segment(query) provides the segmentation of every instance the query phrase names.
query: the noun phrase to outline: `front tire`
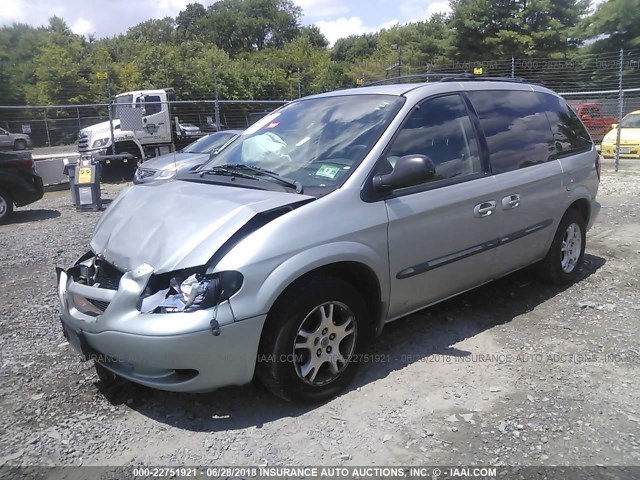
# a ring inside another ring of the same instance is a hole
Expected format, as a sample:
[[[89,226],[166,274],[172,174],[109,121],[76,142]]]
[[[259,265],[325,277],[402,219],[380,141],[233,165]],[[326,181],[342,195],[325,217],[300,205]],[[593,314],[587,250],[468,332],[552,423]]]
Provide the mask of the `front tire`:
[[[316,402],[332,398],[351,381],[358,367],[356,360],[364,350],[369,341],[372,329],[367,307],[361,295],[353,285],[339,278],[324,276],[306,278],[293,286],[279,299],[270,312],[264,327],[256,367],[257,375],[265,386],[276,395],[284,399],[302,402]]]
[[[11,197],[4,191],[0,190],[0,224],[4,223],[11,215],[13,211],[13,201]]]
[[[550,248],[546,256],[536,267],[536,273],[541,280],[557,285],[565,285],[574,282],[578,275],[583,263],[586,243],[586,221],[576,209],[568,209],[559,225]]]

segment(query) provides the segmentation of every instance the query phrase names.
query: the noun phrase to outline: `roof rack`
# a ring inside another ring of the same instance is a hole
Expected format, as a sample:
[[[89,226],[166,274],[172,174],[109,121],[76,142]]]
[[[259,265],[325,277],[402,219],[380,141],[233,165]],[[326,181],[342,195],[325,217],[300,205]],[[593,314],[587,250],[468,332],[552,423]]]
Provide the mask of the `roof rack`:
[[[416,74],[393,77],[381,80],[366,83],[364,86],[368,86],[379,85],[389,83],[402,83],[403,80],[416,79],[422,79],[426,78],[428,83],[431,78],[439,82],[473,81],[490,81],[516,83],[531,83],[525,79],[518,77],[513,78],[509,77],[492,77],[477,75],[470,73],[450,73],[426,72],[424,73]]]
[[[454,75],[458,75],[460,74],[442,73],[435,73],[425,72],[425,73],[406,75],[388,78],[381,80],[371,82],[367,82],[364,86],[368,86],[384,84],[388,82],[391,83],[402,83],[398,81],[404,80],[423,78],[427,77],[427,80],[431,78],[437,79],[443,77]]]
[[[475,75],[470,73],[463,73],[459,74],[455,74],[441,78],[440,82],[467,81],[494,81],[498,82],[521,83],[529,83],[525,79],[518,77],[492,77]]]

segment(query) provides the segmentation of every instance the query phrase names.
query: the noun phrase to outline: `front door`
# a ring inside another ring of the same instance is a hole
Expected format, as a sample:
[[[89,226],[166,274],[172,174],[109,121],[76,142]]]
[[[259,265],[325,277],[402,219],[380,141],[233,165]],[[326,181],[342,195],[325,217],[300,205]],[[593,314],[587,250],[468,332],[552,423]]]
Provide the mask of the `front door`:
[[[457,93],[428,99],[418,106],[406,121],[381,161],[388,172],[400,156],[415,154],[426,155],[434,162],[436,175],[429,183],[397,191],[385,200],[389,219],[388,232],[391,292],[389,318],[395,318],[478,285],[491,279],[494,271],[495,244],[500,227],[496,209],[496,179],[488,174],[487,160],[481,157],[477,133],[472,124],[464,100]]]

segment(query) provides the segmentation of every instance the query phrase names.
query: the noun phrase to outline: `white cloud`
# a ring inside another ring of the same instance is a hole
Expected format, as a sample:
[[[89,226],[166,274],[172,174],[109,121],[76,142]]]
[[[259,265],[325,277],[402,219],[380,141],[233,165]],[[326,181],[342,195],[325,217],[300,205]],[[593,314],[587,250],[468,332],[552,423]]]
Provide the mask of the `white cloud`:
[[[8,0],[0,9],[0,24],[10,24],[14,22],[19,22],[25,19],[25,9],[23,4],[21,0]]]
[[[93,34],[97,31],[94,25],[90,20],[85,19],[81,17],[75,21],[71,27],[71,30],[75,33],[79,35],[84,35]]]
[[[400,6],[400,12],[402,13],[403,17],[406,22],[416,22],[426,20],[436,13],[447,13],[451,11],[448,1],[416,0],[408,0]]]
[[[377,26],[369,26],[364,24],[363,20],[359,16],[348,17],[343,17],[329,21],[323,20],[315,22],[316,25],[325,36],[332,46],[338,38],[344,38],[353,35],[359,35],[378,31],[383,28],[390,28],[398,24],[398,20],[394,19]]]
[[[188,0],[161,0],[155,4],[156,10],[153,15],[154,18],[162,18],[166,16],[170,16],[175,17],[180,11],[184,10],[189,3],[192,3]]]
[[[349,8],[342,0],[295,0],[295,3],[302,8],[303,16],[307,18],[316,18],[320,19],[330,17],[347,14],[349,12]]]

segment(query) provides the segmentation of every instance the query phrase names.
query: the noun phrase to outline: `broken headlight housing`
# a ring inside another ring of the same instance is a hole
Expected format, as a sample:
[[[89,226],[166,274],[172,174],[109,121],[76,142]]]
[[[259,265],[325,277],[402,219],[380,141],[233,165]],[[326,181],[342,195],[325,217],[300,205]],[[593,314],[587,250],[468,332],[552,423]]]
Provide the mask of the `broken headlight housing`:
[[[240,290],[244,279],[242,273],[235,271],[224,271],[208,274],[193,273],[189,275],[178,273],[171,277],[168,288],[162,289],[142,299],[139,310],[144,313],[171,313],[200,310],[215,307],[227,300]]]

